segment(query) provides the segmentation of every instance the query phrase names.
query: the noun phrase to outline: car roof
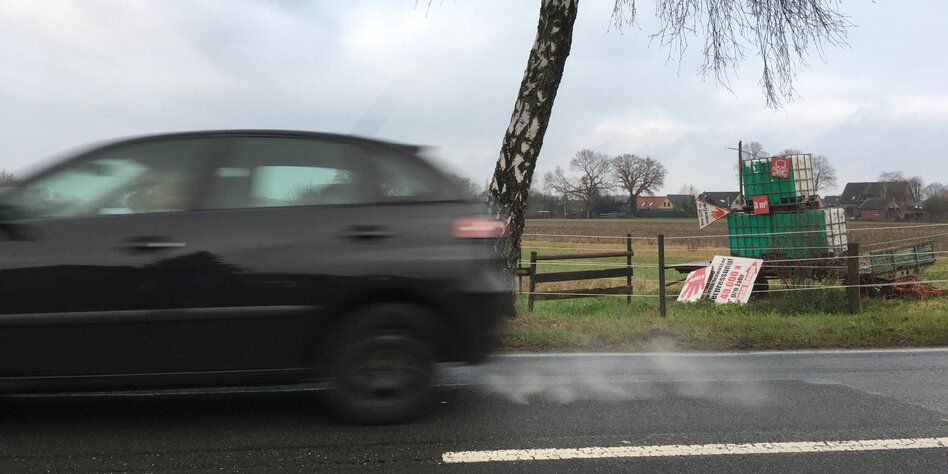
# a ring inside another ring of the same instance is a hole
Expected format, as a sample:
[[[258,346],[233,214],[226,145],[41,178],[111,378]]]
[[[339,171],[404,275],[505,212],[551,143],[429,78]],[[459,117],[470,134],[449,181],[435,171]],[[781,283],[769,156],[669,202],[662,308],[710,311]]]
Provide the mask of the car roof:
[[[392,142],[366,137],[351,135],[320,132],[293,130],[265,129],[226,129],[222,130],[207,130],[174,132],[142,135],[116,139],[106,142],[105,146],[147,141],[153,141],[194,138],[259,137],[272,137],[318,139],[388,147],[397,149],[404,152],[414,154],[419,152],[423,147],[415,145]]]

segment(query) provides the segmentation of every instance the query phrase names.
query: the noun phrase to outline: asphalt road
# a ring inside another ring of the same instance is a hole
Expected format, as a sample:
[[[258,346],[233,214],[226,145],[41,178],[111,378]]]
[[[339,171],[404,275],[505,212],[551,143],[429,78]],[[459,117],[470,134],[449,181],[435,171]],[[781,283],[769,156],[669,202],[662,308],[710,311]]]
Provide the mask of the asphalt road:
[[[692,354],[588,354],[499,357],[480,367],[444,367],[440,383],[439,402],[427,418],[412,424],[383,427],[342,426],[332,423],[320,403],[321,391],[315,388],[186,392],[144,392],[122,395],[0,396],[0,472],[79,470],[83,471],[172,470],[244,471],[376,469],[406,471],[445,469],[470,471],[653,470],[685,472],[778,471],[948,472],[948,348],[943,350]]]

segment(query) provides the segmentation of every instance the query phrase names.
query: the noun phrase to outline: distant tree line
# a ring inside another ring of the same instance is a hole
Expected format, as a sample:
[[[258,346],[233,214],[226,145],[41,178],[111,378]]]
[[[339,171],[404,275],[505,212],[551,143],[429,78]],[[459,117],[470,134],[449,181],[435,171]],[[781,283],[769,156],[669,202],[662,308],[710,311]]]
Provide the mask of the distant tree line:
[[[611,213],[636,212],[636,198],[645,195],[652,195],[663,186],[668,171],[663,164],[649,156],[644,157],[633,154],[623,154],[612,157],[606,154],[586,149],[577,152],[570,161],[567,170],[559,166],[544,175],[543,190],[532,190],[528,202],[528,209],[542,209],[554,216],[567,216],[578,207],[585,217]],[[609,193],[620,189],[626,193],[627,199],[620,198]],[[579,205],[571,207],[571,202]]]

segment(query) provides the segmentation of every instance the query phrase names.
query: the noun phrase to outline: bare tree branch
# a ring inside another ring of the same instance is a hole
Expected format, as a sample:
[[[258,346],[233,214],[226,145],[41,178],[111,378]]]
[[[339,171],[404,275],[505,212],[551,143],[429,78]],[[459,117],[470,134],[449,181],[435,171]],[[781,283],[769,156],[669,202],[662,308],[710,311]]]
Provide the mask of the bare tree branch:
[[[919,176],[915,176],[905,180],[908,182],[915,201],[922,201],[922,191],[925,186],[925,183],[923,178]]]
[[[16,184],[16,180],[15,176],[11,173],[4,170],[0,170],[0,187],[12,186]]]
[[[561,167],[557,167],[553,172],[548,172],[544,178],[545,185],[547,189],[567,198],[571,197],[582,200],[585,204],[587,217],[591,217],[591,208],[596,199],[604,192],[614,188],[614,184],[610,181],[609,171],[610,161],[607,155],[585,149],[577,152],[570,162],[569,167],[575,176],[567,176]]]
[[[812,156],[814,187],[817,192],[826,191],[837,187],[837,170],[829,162],[828,157],[821,155]]]
[[[749,49],[762,61],[762,72],[759,82],[769,107],[776,108],[795,97],[794,83],[799,69],[807,66],[807,51],[812,47],[822,59],[826,45],[846,46],[846,29],[853,25],[840,13],[838,0],[656,0],[656,13],[662,24],[660,30],[652,36],[669,50],[669,54],[681,60],[688,46],[688,38],[695,37],[704,42],[701,49],[704,60],[698,71],[702,78],[713,76],[716,82],[729,89],[729,76],[745,58]],[[620,28],[635,22],[636,0],[615,0],[611,23]]]
[[[653,195],[656,190],[662,186],[667,175],[667,169],[658,161],[648,156],[644,158],[631,154],[623,154],[612,159],[611,163],[613,175],[618,185],[628,192],[630,205],[634,208],[636,198],[644,194]]]
[[[879,178],[878,178],[880,182],[894,182],[905,181],[905,179],[902,171],[884,171],[880,173]]]

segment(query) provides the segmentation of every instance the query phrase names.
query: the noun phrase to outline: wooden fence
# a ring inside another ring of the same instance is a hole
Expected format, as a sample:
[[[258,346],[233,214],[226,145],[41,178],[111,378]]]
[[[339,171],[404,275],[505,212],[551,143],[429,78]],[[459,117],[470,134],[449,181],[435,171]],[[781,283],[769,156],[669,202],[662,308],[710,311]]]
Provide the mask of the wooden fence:
[[[530,265],[525,273],[529,277],[528,310],[533,311],[534,301],[591,297],[595,296],[613,294],[627,294],[626,302],[630,304],[633,290],[632,283],[633,270],[632,263],[633,252],[631,234],[626,237],[626,251],[619,251],[547,255],[539,255],[535,250],[530,253]],[[549,272],[537,273],[537,264],[541,261],[546,262],[562,260],[570,260],[604,258],[610,257],[626,257],[626,263],[625,267],[619,267],[603,269]],[[625,277],[626,285],[602,288],[584,288],[568,290],[559,290],[545,292],[536,290],[539,284],[546,283]]]

